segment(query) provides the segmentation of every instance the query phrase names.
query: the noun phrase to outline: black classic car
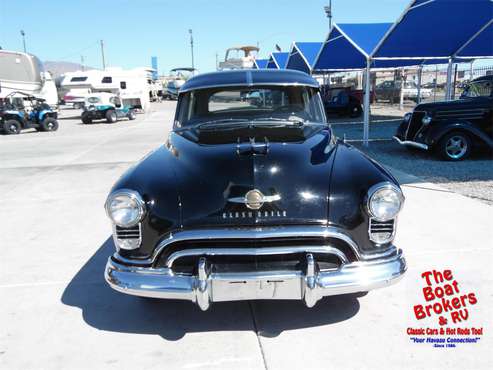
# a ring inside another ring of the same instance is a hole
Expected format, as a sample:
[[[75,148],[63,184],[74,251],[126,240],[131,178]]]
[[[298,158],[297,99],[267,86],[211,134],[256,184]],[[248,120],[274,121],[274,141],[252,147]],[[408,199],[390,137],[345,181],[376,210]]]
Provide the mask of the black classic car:
[[[425,150],[434,151],[445,160],[458,161],[467,158],[473,149],[493,149],[493,76],[485,76],[473,80],[467,87],[459,100],[420,104],[416,106],[413,112],[406,114],[394,137],[400,144]]]
[[[123,293],[146,297],[190,300],[206,311],[212,302],[258,299],[301,299],[310,307],[325,296],[368,291],[394,283],[405,273],[406,263],[402,253],[393,243],[398,215],[404,200],[399,184],[384,168],[351,146],[335,138],[326,120],[317,82],[306,74],[296,71],[242,70],[202,74],[187,81],[180,90],[173,129],[165,143],[124,174],[110,192],[105,207],[112,224],[116,251],[108,260],[104,276],[111,287]],[[252,104],[246,96],[264,97],[264,102]]]

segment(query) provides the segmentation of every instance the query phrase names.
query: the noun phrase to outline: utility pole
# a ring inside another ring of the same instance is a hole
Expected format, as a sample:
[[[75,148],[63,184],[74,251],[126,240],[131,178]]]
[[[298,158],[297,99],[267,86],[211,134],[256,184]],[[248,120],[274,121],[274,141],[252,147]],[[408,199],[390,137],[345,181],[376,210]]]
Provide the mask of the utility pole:
[[[329,20],[329,31],[332,27],[332,0],[329,0],[329,2],[328,6],[324,6],[324,9],[327,16]]]
[[[192,68],[194,68],[194,55],[193,38],[193,34],[192,29],[189,29],[190,39],[191,52],[192,64]]]
[[[100,40],[101,52],[102,58],[102,62],[103,70],[105,70],[106,66],[105,60],[104,47],[104,41],[102,40]]]
[[[216,70],[220,69],[219,68],[218,57],[218,55],[217,51],[215,55],[216,61]]]
[[[84,56],[82,55],[80,56],[81,60],[81,68],[83,72],[84,70]]]
[[[24,30],[21,30],[20,33],[22,37],[23,45],[24,54],[25,53],[27,53],[26,49],[25,34]]]

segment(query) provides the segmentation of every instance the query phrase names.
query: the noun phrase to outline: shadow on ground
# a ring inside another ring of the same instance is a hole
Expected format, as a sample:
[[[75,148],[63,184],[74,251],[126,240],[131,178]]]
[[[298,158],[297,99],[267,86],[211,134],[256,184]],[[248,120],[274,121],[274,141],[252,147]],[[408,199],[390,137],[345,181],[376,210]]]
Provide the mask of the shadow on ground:
[[[188,333],[215,331],[256,331],[261,335],[270,337],[279,335],[282,331],[330,324],[346,320],[356,315],[359,309],[358,295],[328,297],[322,300],[312,309],[308,309],[300,301],[262,301],[215,303],[205,313],[189,301],[153,300],[130,296],[113,291],[104,280],[103,273],[107,258],[115,251],[111,236],[82,267],[65,289],[61,299],[64,304],[81,308],[83,314],[83,318],[87,324],[100,330],[129,333],[156,334],[167,340],[179,340]]]

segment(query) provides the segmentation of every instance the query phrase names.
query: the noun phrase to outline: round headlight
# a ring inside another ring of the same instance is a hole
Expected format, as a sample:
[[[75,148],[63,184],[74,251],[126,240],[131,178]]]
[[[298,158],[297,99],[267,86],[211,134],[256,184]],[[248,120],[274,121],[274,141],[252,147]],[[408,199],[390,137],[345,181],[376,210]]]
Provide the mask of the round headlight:
[[[368,211],[372,217],[379,221],[386,221],[395,218],[401,209],[404,201],[404,198],[402,193],[398,187],[389,183],[379,184],[371,188],[368,197]]]
[[[412,113],[409,112],[405,114],[403,118],[405,122],[409,122],[412,116]]]
[[[109,196],[105,205],[106,211],[112,222],[118,226],[126,228],[133,226],[140,222],[145,212],[145,204],[141,197],[137,192],[129,190],[119,190]]]
[[[422,123],[425,125],[427,125],[431,123],[432,119],[432,117],[428,115],[425,115],[422,119]]]

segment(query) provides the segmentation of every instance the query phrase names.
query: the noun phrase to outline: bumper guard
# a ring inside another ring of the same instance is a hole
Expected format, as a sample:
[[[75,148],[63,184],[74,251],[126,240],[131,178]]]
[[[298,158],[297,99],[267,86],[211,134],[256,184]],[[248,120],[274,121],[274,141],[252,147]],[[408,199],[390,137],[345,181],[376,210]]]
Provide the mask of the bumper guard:
[[[226,273],[211,272],[211,267],[205,257],[199,258],[196,275],[186,275],[174,274],[170,268],[149,268],[123,265],[110,258],[105,269],[105,279],[112,288],[123,293],[139,296],[158,298],[187,300],[197,303],[202,310],[207,310],[212,302],[249,300],[254,299],[286,299],[303,300],[308,307],[313,307],[322,297],[366,291],[387,286],[401,279],[407,268],[401,249],[393,256],[370,261],[361,261],[344,264],[337,270],[318,271],[318,266],[312,253],[307,253],[304,271],[257,271]]]

